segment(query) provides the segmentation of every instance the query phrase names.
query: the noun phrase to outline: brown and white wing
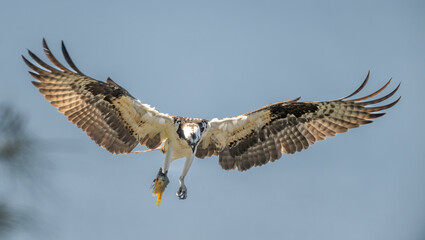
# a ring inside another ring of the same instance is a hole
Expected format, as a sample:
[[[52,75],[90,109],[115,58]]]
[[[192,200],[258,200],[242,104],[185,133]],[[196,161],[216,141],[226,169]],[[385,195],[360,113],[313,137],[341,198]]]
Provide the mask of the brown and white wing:
[[[400,98],[387,105],[371,107],[367,106],[379,103],[391,97],[398,89],[400,84],[390,93],[376,100],[362,101],[377,95],[389,85],[391,78],[382,88],[367,96],[351,100],[346,100],[357,93],[367,84],[369,73],[362,85],[354,92],[348,96],[334,101],[308,102],[297,102],[299,98],[293,100],[271,104],[249,113],[235,117],[219,120],[214,118],[210,123],[208,131],[204,133],[197,148],[196,157],[201,158],[214,155],[219,155],[219,164],[226,170],[238,168],[241,172],[255,166],[259,166],[281,158],[282,153],[291,154],[306,149],[317,141],[323,140],[327,137],[334,136],[338,133],[345,132],[349,129],[358,127],[361,125],[371,123],[373,119],[384,115],[384,113],[376,113],[394,106]]]
[[[24,61],[32,71],[28,72],[37,80],[32,82],[50,103],[54,106],[72,122],[84,131],[99,145],[105,148],[110,152],[116,154],[129,153],[139,143],[153,149],[161,145],[173,127],[173,121],[171,117],[156,110],[134,98],[123,88],[109,78],[106,82],[97,81],[85,75],[74,65],[62,41],[62,52],[73,72],[60,63],[54,56],[43,38],[43,45],[44,51],[48,58],[57,68],[48,65],[29,50],[30,57],[41,67],[35,65],[23,57]]]

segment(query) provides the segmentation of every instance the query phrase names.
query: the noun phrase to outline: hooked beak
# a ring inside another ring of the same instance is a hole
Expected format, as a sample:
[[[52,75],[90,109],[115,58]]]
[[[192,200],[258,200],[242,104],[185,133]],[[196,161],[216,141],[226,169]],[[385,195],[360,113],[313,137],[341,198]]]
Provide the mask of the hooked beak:
[[[189,144],[192,150],[192,152],[195,152],[195,149],[199,140],[199,137],[198,139],[195,133],[194,133],[192,134],[191,135],[191,136],[189,140]]]
[[[195,142],[194,144],[190,144],[190,146],[192,150],[192,152],[195,152],[196,144]]]

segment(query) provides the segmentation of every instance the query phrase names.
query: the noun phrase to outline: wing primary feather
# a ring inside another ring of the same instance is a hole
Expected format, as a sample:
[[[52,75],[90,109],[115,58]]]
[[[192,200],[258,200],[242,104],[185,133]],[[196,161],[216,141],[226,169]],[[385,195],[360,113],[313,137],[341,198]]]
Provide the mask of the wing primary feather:
[[[47,76],[51,75],[51,73],[44,70],[36,66],[25,58],[23,55],[22,57],[26,65],[31,69],[39,74],[45,75]]]
[[[364,106],[378,103],[383,101],[389,98],[395,94],[399,88],[401,83],[398,84],[398,85],[393,91],[386,95],[380,98],[373,100],[365,102],[358,103],[356,104],[361,104],[359,105]]]
[[[347,96],[339,99],[337,100],[343,100],[349,98],[353,96],[362,90],[367,83],[369,79],[370,74],[370,70],[369,70],[367,75],[364,81],[359,88],[354,91],[354,92]]]
[[[375,112],[384,110],[390,108],[396,104],[397,104],[397,102],[401,99],[401,95],[397,100],[389,104],[383,106],[377,107],[365,108],[365,111],[370,112]]]
[[[39,75],[36,73],[29,71],[27,72],[34,78],[40,81],[42,81],[40,79],[40,75]],[[33,83],[36,81],[31,81]]]
[[[301,96],[293,99],[292,99],[281,102],[282,103],[293,103],[298,102],[301,98]]]
[[[367,95],[367,96],[351,100],[347,100],[346,102],[356,102],[368,99],[375,96],[385,89],[390,83],[392,79],[391,77],[390,80],[382,87],[376,91],[371,94]]]
[[[47,64],[43,61],[37,56],[32,52],[29,50],[28,49],[28,53],[32,59],[36,61],[39,65],[52,72],[57,72],[58,70],[54,68]]]
[[[386,114],[387,113],[376,113],[372,114],[368,114],[367,116],[367,119],[373,119],[378,118]]]
[[[59,68],[65,72],[70,73],[72,73],[72,71],[71,71],[61,64],[52,53],[47,44],[46,40],[43,37],[43,45],[44,51],[49,60],[55,65]]]
[[[62,51],[65,58],[65,59],[71,68],[79,74],[84,75],[76,66],[70,56],[65,46],[64,41],[62,41],[61,44]]]

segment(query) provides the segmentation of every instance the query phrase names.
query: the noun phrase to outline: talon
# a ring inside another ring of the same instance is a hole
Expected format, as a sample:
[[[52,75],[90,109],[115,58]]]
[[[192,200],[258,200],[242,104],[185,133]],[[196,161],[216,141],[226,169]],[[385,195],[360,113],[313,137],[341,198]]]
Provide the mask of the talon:
[[[184,186],[180,186],[180,187],[176,194],[179,198],[181,200],[183,200],[187,198],[187,188],[183,185]]]

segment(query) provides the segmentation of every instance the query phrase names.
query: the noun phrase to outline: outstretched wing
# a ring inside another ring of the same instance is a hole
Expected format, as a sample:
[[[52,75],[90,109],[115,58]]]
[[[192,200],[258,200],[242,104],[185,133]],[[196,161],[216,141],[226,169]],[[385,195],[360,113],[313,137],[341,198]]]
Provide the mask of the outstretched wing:
[[[48,65],[30,51],[28,51],[31,58],[43,68],[36,66],[22,56],[25,62],[33,71],[28,72],[37,80],[32,82],[50,103],[54,106],[72,122],[84,131],[99,145],[105,148],[110,152],[116,154],[129,153],[139,142],[151,149],[158,147],[167,137],[173,126],[173,121],[171,117],[156,110],[134,98],[123,88],[109,78],[106,82],[97,81],[85,75],[74,65],[62,41],[62,52],[72,71],[61,64],[53,55],[43,38],[43,45],[44,51],[48,58],[57,68]]]
[[[300,98],[282,102],[271,104],[249,113],[235,117],[219,120],[213,118],[207,132],[203,134],[196,152],[198,158],[215,155],[219,155],[219,164],[226,170],[238,168],[241,172],[255,166],[259,166],[278,159],[285,153],[291,154],[306,149],[317,141],[323,140],[327,137],[334,136],[338,133],[346,132],[349,128],[355,128],[361,125],[371,123],[371,119],[384,115],[384,113],[375,113],[394,106],[400,98],[388,105],[373,107],[366,106],[379,103],[391,97],[398,90],[400,83],[390,94],[374,100],[362,101],[377,95],[389,85],[391,79],[381,88],[368,96],[351,100],[346,100],[359,92],[366,84],[369,78],[369,72],[364,82],[357,90],[348,96],[334,101],[308,102],[297,102]]]

